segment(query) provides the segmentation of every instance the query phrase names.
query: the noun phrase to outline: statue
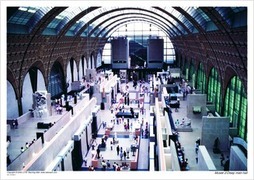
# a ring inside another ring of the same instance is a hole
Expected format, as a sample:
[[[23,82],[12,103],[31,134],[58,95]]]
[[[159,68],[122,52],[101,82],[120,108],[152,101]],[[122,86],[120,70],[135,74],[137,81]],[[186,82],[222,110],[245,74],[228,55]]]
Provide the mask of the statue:
[[[217,137],[214,142],[213,151],[215,154],[221,153],[220,152],[219,145],[220,143],[219,138]]]

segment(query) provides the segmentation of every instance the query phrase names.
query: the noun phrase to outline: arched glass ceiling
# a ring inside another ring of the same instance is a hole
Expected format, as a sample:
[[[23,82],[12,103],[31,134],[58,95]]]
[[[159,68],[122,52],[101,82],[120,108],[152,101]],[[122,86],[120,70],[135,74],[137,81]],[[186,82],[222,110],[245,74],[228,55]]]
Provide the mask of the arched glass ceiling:
[[[164,39],[164,58],[163,58],[165,63],[173,63],[175,59],[175,53],[173,45],[167,33],[164,31],[159,27],[153,23],[153,20],[149,21],[142,18],[138,19],[132,19],[124,20],[129,22],[124,23],[126,24],[121,23],[112,30],[109,34],[110,37],[127,37],[130,43],[134,44],[138,43],[140,48],[146,48],[147,46],[147,39],[152,38],[158,38]],[[111,55],[111,49],[110,42],[109,42],[107,43],[106,43],[103,49],[103,59],[105,64],[110,64],[111,62],[110,53]],[[136,54],[132,47],[130,51],[130,55],[142,58],[139,53]]]
[[[211,20],[200,8],[196,7],[182,7],[182,9],[183,9],[193,17],[199,24],[203,29],[205,31],[213,30],[217,30],[218,28],[216,26]]]
[[[7,24],[8,24],[7,29],[8,27],[7,31],[8,33],[27,34],[31,32],[31,31],[37,23],[46,13],[50,11],[53,7],[33,7],[21,6],[23,7],[19,7],[17,11],[8,19]]]
[[[110,9],[109,11],[104,11],[100,13],[99,14],[100,18],[95,18],[96,16],[92,19],[89,18],[85,18],[88,16],[84,16],[85,20],[86,19],[95,27],[99,27],[98,26],[96,26],[102,22],[106,22],[113,17],[121,16],[121,15],[133,13],[146,14],[147,16],[151,16],[155,17],[155,20],[160,21],[165,24],[168,28],[169,30],[171,29],[175,29],[173,30],[178,31],[177,33],[178,35],[185,34],[187,33],[185,32],[182,27],[181,30],[173,24],[170,20],[175,21],[170,17],[165,17],[161,14],[151,11],[154,8],[149,9],[133,8],[118,8],[114,9]],[[86,36],[90,34],[92,36],[90,33],[93,28],[91,28],[91,25],[87,25],[87,28],[85,29],[80,29],[82,31],[82,36]],[[101,10],[99,9],[94,11],[92,12],[94,13],[98,12]],[[103,23],[103,25],[101,24],[101,26],[105,26]],[[109,12],[110,10],[110,14]]]
[[[119,20],[114,23],[110,24],[107,32],[105,32],[103,37],[105,37],[109,35],[107,34],[112,34],[118,27],[119,29],[119,26],[127,24],[134,21],[138,21],[147,22],[151,24],[153,24],[158,28],[162,30],[160,31],[164,31],[164,33],[172,36],[171,32],[168,32],[166,27],[163,26],[165,25],[158,23],[160,22],[154,22],[154,19],[145,17],[137,18],[138,17],[134,17],[128,19],[126,19],[128,20],[124,19]]]
[[[139,14],[137,14],[133,13],[135,14],[129,13],[131,14],[126,14],[122,16],[119,16],[115,18],[113,18],[102,24],[106,28],[104,28],[100,31],[96,33],[94,33],[96,37],[97,36],[104,36],[107,32],[108,31],[114,26],[118,23],[125,21],[126,21],[126,19],[138,18],[143,19],[141,18],[145,19],[148,17],[144,17],[146,16]]]
[[[186,17],[174,7],[125,7],[96,7],[92,10],[84,13],[89,7],[84,7],[69,7],[67,8],[59,14],[54,14],[55,18],[51,21],[43,31],[43,35],[57,35],[61,30],[65,30],[67,36],[73,36],[77,35],[86,36],[88,35],[93,36],[103,36],[103,34],[98,34],[103,29],[116,19],[117,16],[130,13],[137,13],[149,15],[154,17],[156,21],[162,23],[167,28],[171,35],[182,35],[199,32],[195,26],[198,23],[203,29],[205,31],[216,30],[217,28],[211,19],[200,8],[194,7],[180,7],[185,11],[194,19],[197,23],[193,24],[193,21],[190,21],[189,17]],[[25,34],[29,34],[38,22],[52,7],[19,7],[17,11],[8,19],[8,33]],[[215,7],[215,9],[231,27],[242,26],[246,23],[240,23],[240,15],[236,15],[242,12],[247,13],[247,7]],[[68,22],[72,22],[67,26],[66,26]],[[92,30],[93,34],[89,34]]]
[[[188,27],[182,27],[184,26],[178,23],[170,16],[160,11],[153,8],[149,8],[151,9],[132,9],[122,10],[120,15],[118,11],[118,16],[125,14],[136,13],[143,14],[141,15],[146,15],[152,17],[154,17],[154,20],[162,22],[164,24],[168,27],[168,31],[171,31],[172,34],[172,31],[176,32],[177,35],[180,35],[187,34],[186,28]],[[185,17],[185,21],[183,21],[187,24],[191,24],[190,23]],[[193,26],[188,25],[189,28],[190,26],[193,30]]]
[[[146,18],[152,18],[154,22],[159,23],[159,22],[164,24],[163,26],[167,29],[169,29],[169,25],[168,27],[166,22],[165,24],[165,21],[161,20],[161,17],[158,17],[158,20],[156,15],[156,18],[154,15],[147,13],[149,14],[145,14],[142,12],[137,12],[133,11],[135,12],[131,12],[118,15],[110,17],[111,18],[106,19],[103,21],[98,21],[101,23],[97,24],[97,20],[96,22],[97,26],[102,26],[107,28],[102,30],[104,31],[100,32],[103,33],[103,34],[93,33],[93,31],[92,30],[89,34],[90,37],[92,32],[94,36],[103,36],[105,32],[106,31],[110,28],[111,25],[111,28],[114,24],[115,23],[119,22],[119,20],[127,19],[135,17]],[[162,21],[159,21],[160,20]]]
[[[173,8],[171,7],[164,7],[163,9],[180,21],[185,25],[186,28],[187,27],[190,32],[193,32],[194,28],[194,27],[190,21],[183,15],[179,12]],[[167,18],[169,18],[171,22],[183,32],[183,34],[187,34],[187,33],[184,27],[183,26],[170,16],[166,14],[166,13],[154,8],[153,9],[154,11],[159,13],[163,16],[167,16]]]
[[[130,27],[133,27],[134,24],[137,24],[137,22],[140,22],[140,24],[146,24],[144,23],[151,25],[153,22],[153,27],[152,25],[149,29],[146,27],[143,28],[147,28],[142,33],[143,35],[150,36],[161,36],[159,35],[163,32],[164,35],[168,35],[166,31],[166,29],[164,29],[158,24],[154,24],[152,19],[147,20],[149,19],[137,18],[133,18],[135,19],[125,20],[124,24],[122,23],[118,23],[121,25],[116,25],[107,33],[111,34],[108,36],[116,36],[116,31],[118,31],[124,28],[125,26],[125,31],[121,31],[123,32],[119,34],[119,31],[117,35],[126,37],[124,36],[130,37],[128,36],[133,36],[133,31],[134,30],[130,31]],[[155,30],[159,33],[155,34],[150,33],[155,31]],[[139,28],[138,26],[137,29]],[[137,35],[139,34],[134,34]]]
[[[159,20],[168,25],[169,29],[174,29],[175,32],[177,32],[177,35],[187,34],[184,27],[175,21],[173,18],[162,12],[153,8],[154,7],[146,8],[124,8],[114,7],[108,8],[102,7],[104,8],[99,8],[87,14],[81,18],[77,20],[75,24],[67,31],[66,35],[69,36],[73,36],[77,34],[82,28],[85,24],[93,19],[98,16],[104,13],[105,14],[91,23],[93,24],[87,25],[87,27],[82,34],[82,36],[87,36],[92,29],[96,26],[102,22],[106,22],[107,20],[113,16],[117,16],[128,13],[145,13],[150,15],[151,16],[156,16],[158,20]],[[50,35],[57,35],[60,30],[67,24],[67,22],[78,14],[82,12],[86,8],[68,8],[63,11],[63,12],[56,16],[54,20],[50,23],[44,31],[43,34]],[[177,13],[177,18],[180,18],[190,31],[191,33],[193,30],[193,25],[182,15],[178,12],[173,9],[174,13]],[[99,29],[95,31],[99,32],[101,30]],[[108,13],[106,12],[111,11],[113,12]],[[95,34],[94,34],[90,36],[95,36]]]
[[[239,14],[241,16],[241,13],[245,13],[247,12],[247,8],[245,7],[215,7],[215,9],[222,17],[227,23],[230,27],[234,26],[234,22],[235,24],[237,23],[233,21],[239,21],[244,22],[243,26],[247,25],[247,16],[246,16],[238,17]],[[242,23],[238,23],[240,24]],[[238,25],[240,26],[242,25]],[[236,25],[235,27],[237,27]]]
[[[88,8],[86,7],[68,7],[54,18],[54,20],[49,23],[47,27],[43,32],[42,34],[47,35],[57,35],[64,26],[74,17],[79,13],[80,13]],[[72,28],[74,31],[76,27],[77,29],[77,26],[81,26],[85,23],[80,21],[81,22],[76,22],[76,24]]]

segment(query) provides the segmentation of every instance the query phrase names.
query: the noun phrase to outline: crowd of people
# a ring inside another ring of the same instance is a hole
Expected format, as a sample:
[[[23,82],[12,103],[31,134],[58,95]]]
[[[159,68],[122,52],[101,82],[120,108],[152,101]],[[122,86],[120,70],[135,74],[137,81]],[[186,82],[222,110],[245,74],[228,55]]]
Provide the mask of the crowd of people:
[[[188,158],[185,157],[184,148],[185,147],[182,147],[180,142],[177,140],[176,139],[175,144],[177,152],[177,154],[180,166],[181,171],[189,170],[188,162]]]
[[[30,142],[26,142],[24,146],[21,146],[20,151],[20,153],[22,153],[26,151],[36,140],[34,139],[29,143]],[[7,161],[12,161],[10,159]]]
[[[130,102],[129,91],[129,86],[127,83],[122,89],[122,96],[117,103],[117,95],[112,102],[110,109],[111,114],[110,116],[110,120],[102,120],[102,127],[105,131],[109,128],[110,124],[113,124],[111,131],[117,127],[122,126],[125,132],[130,132],[134,133],[137,127],[142,128],[142,133],[138,135],[148,138],[149,134],[149,126],[148,122],[144,123],[144,118],[140,119],[134,117],[134,108]],[[127,147],[121,146],[120,138],[116,139],[115,136],[111,137],[108,136],[109,142],[107,145],[107,151],[115,151],[117,156],[114,163],[114,160],[107,160],[107,156],[103,157],[100,148],[93,146],[94,152],[93,154],[99,159],[99,166],[93,166],[87,161],[87,165],[89,171],[100,170],[104,170],[102,171],[109,170],[116,170],[114,171],[128,170],[130,165],[127,160],[130,158],[130,154],[132,150],[131,146]],[[118,111],[125,112],[130,111],[134,118],[128,118],[124,116],[117,117],[116,115]],[[140,85],[140,92],[144,93],[148,93],[148,88],[146,87],[144,81]],[[133,135],[133,140],[138,139],[137,136]],[[135,91],[139,92],[138,90]],[[140,108],[140,106],[137,107]]]

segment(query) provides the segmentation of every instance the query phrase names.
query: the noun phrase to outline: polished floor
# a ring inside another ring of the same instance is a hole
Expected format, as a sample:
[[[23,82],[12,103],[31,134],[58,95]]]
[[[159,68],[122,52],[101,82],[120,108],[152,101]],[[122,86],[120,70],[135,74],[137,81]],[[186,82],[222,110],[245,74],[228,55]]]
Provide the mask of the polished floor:
[[[129,130],[125,130],[123,120],[118,122],[117,124],[116,120],[113,128],[109,137],[106,142],[107,143],[106,150],[99,153],[104,158],[100,158],[100,164],[102,160],[109,161],[111,165],[115,162],[120,165],[123,162],[131,163],[129,162],[134,159],[137,154],[130,152],[129,157],[127,160],[122,159],[122,162],[119,155],[117,155],[116,149],[117,144],[118,146],[123,148],[123,151],[130,149],[131,144],[133,144],[135,135],[134,131],[135,127],[142,127],[145,131],[145,125],[141,126],[142,120],[144,124],[149,123],[150,117],[150,113],[149,94],[145,94],[144,103],[144,107],[145,111],[142,115],[140,111],[137,103],[133,101],[139,95],[136,95],[140,92],[138,87],[135,89],[133,88],[132,83],[129,83],[129,92],[130,102],[129,106],[124,103],[124,110],[128,112],[131,106],[134,110],[134,112],[140,113],[138,118],[129,119],[131,125]],[[138,166],[138,170],[144,170],[148,171],[149,161],[148,162],[149,156],[149,138],[145,138],[145,136],[141,136],[140,140],[139,153]],[[112,119],[114,119],[114,115],[115,111],[112,113],[110,109],[100,110],[99,115],[102,122],[106,122],[106,124],[112,123]],[[87,162],[84,162],[82,166],[82,170],[86,170],[92,165],[91,160],[93,152],[91,148],[86,156]],[[98,137],[96,138],[96,142],[94,142],[95,148],[96,149],[98,145],[101,141],[101,139],[105,133],[105,128],[101,125],[98,133]],[[112,151],[110,145],[110,141],[113,141],[113,137],[117,137],[119,143],[112,146]],[[113,106],[114,110],[118,105],[119,100],[122,94],[118,93],[116,102]],[[144,83],[145,86],[149,87],[148,83]],[[112,165],[111,168],[107,168],[107,170],[112,170]],[[125,84],[122,84],[122,88],[124,88]],[[127,118],[123,119],[126,123]],[[96,170],[101,170],[101,168],[97,168]],[[94,94],[95,98],[98,95]]]
[[[192,132],[179,132],[179,140],[181,144],[184,148],[184,152],[187,159],[188,157],[189,167],[189,171],[199,171],[196,158],[197,156],[195,149],[195,142],[201,135],[202,119],[191,119],[191,124]],[[149,151],[150,151],[149,147],[150,139],[141,138],[140,148],[141,154],[139,157],[138,170],[145,170],[149,171]],[[180,100],[181,105],[177,112],[173,111],[172,116],[174,120],[179,119],[185,118],[187,115],[187,100]],[[145,122],[150,123],[152,116],[150,116],[150,98],[149,94],[145,94],[145,114],[138,119],[144,118]],[[220,154],[214,154],[211,149],[207,149],[216,168],[219,171],[225,168],[221,165]],[[109,150],[103,153],[103,159],[112,161],[112,157],[114,157],[113,160],[120,158],[115,156],[117,152]],[[134,89],[131,82],[129,82],[130,92],[130,99],[135,98],[137,92],[139,92],[139,89]],[[101,110],[101,117],[112,117],[111,113],[109,109]],[[120,134],[125,130],[121,124],[115,126],[114,129],[115,132],[119,132],[117,133]],[[83,167],[84,167],[91,165],[91,154],[90,150],[87,156],[88,161],[86,166],[84,162]],[[99,131],[99,136],[101,136],[105,133],[105,129],[101,127]],[[110,119],[104,118],[103,120],[110,123]],[[223,153],[226,157],[229,153],[228,151]],[[118,94],[117,98],[117,102],[119,101],[120,95]],[[124,137],[120,138],[120,141],[124,141]],[[149,84],[146,83],[145,86],[149,87]],[[133,104],[130,106],[134,107],[137,105]],[[131,141],[126,141],[126,143],[131,143]],[[100,141],[100,138],[97,138],[97,141]]]
[[[130,122],[132,122],[132,127],[130,127],[130,130],[125,130],[122,122],[118,124],[115,124],[110,136],[107,141],[107,147],[105,151],[101,151],[101,154],[104,160],[108,160],[112,163],[115,162],[120,163],[122,162],[119,156],[116,152],[116,145],[113,145],[111,151],[110,145],[110,141],[112,141],[113,137],[117,137],[119,141],[118,145],[124,149],[122,150],[127,150],[133,142],[133,131],[134,127],[139,126],[143,119],[145,123],[150,123],[151,118],[150,113],[150,95],[145,93],[144,108],[145,109],[144,114],[139,116],[139,118],[135,119],[130,119]],[[30,142],[34,139],[36,139],[36,133],[38,130],[36,127],[37,122],[41,121],[48,122],[55,122],[62,116],[53,111],[53,116],[48,119],[44,119],[34,118],[24,123],[19,125],[18,129],[11,129],[8,133],[11,137],[12,142],[8,146],[7,152],[9,155],[11,160],[14,160],[20,153],[20,147],[25,145],[26,142]],[[201,136],[202,119],[192,119],[191,124],[193,131],[191,132],[179,132],[179,140],[181,144],[184,148],[185,157],[188,158],[189,166],[189,171],[198,171],[198,168],[196,160],[195,143],[196,139]],[[143,171],[149,171],[149,145],[150,141],[149,138],[141,137],[140,140],[140,153],[138,163],[138,170]],[[140,113],[136,103],[132,100],[136,99],[137,95],[140,91],[139,90],[139,84],[137,89],[133,89],[132,82],[129,82],[130,102],[130,106],[134,108],[134,112],[135,111]],[[181,100],[181,104],[178,112],[173,111],[172,116],[174,120],[179,119],[186,117],[186,101]],[[220,154],[214,154],[211,149],[207,149],[214,163],[217,170],[223,170],[223,166],[221,166],[220,158]],[[111,113],[110,109],[100,110],[99,115],[101,120],[110,123],[113,117]],[[87,170],[87,167],[91,165],[92,150],[90,149],[86,155],[82,155],[88,160],[82,164],[82,170]],[[105,133],[105,130],[101,124],[99,131],[97,139],[94,143],[95,147],[100,143],[102,137]],[[128,162],[136,157],[129,153],[129,158],[125,160]],[[119,92],[117,95],[117,101],[115,105],[119,102],[120,94]],[[223,152],[226,158],[229,152]],[[148,83],[143,84],[150,89]],[[130,109],[126,104],[124,109]],[[95,97],[100,94],[94,94]],[[126,84],[121,84],[124,86]],[[143,128],[146,126],[142,126]]]

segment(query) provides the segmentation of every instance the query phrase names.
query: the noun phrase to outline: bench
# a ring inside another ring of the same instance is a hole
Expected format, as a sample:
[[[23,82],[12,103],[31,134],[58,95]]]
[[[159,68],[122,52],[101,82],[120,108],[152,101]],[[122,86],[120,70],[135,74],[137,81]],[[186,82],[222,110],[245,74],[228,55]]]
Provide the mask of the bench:
[[[170,102],[169,105],[171,108],[179,108],[180,106],[180,102],[179,104],[176,100],[176,102]]]
[[[53,124],[52,123],[48,123],[38,122],[37,124],[37,128],[40,129],[49,129]]]
[[[133,116],[131,112],[119,112],[116,114],[116,118],[124,117],[125,118],[132,118],[136,117],[137,119],[139,117],[139,113],[135,112],[134,111],[134,116]]]

